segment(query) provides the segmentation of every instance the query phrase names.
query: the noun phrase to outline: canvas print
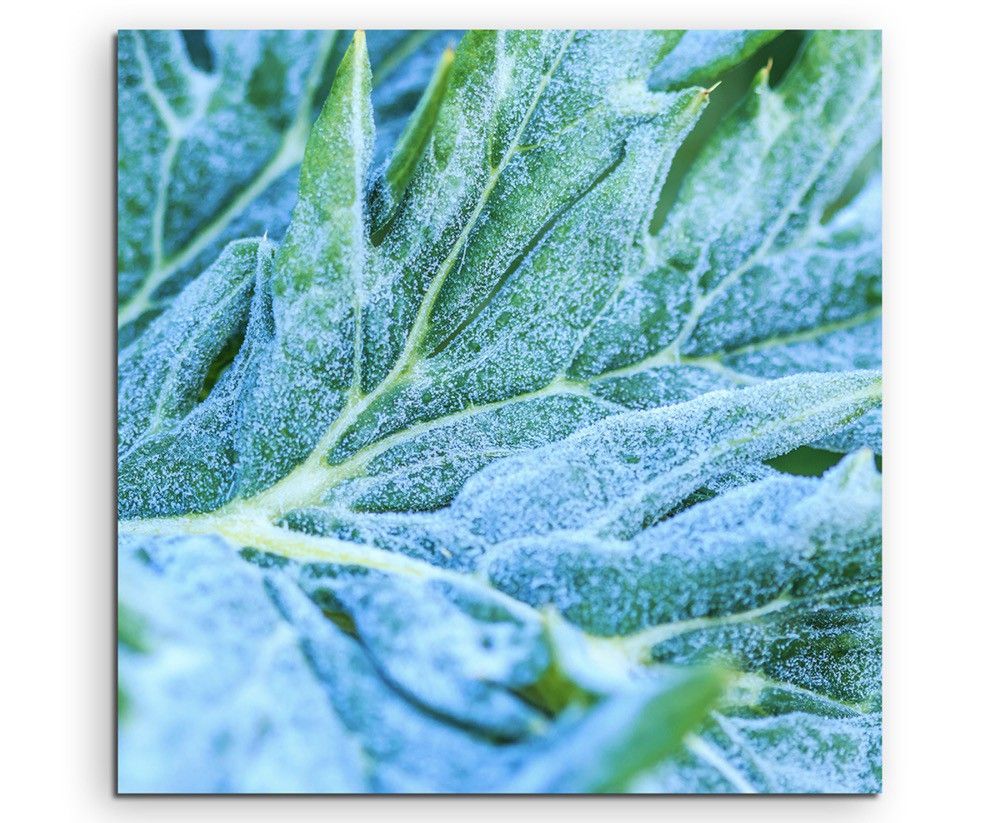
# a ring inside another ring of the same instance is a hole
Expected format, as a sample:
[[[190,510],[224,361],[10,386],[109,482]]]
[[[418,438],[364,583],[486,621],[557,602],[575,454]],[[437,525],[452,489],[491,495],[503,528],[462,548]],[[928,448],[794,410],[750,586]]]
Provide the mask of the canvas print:
[[[873,793],[881,790],[881,48],[878,31],[224,31],[121,31],[118,36],[118,317],[117,780],[120,793]]]

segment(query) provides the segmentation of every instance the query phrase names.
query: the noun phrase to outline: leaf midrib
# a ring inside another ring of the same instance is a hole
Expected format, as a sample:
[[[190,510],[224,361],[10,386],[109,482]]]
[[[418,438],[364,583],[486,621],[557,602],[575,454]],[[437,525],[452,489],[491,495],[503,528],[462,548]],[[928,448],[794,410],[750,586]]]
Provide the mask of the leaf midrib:
[[[339,439],[367,408],[391,390],[421,359],[416,352],[427,330],[431,311],[441,288],[504,170],[516,152],[516,148],[544,93],[576,35],[576,31],[569,31],[550,68],[540,79],[530,103],[500,162],[492,172],[482,193],[445,260],[441,263],[424,295],[403,349],[392,369],[370,393],[362,394],[359,380],[352,387],[344,407],[305,460],[277,483],[257,496],[244,501],[233,501],[246,506],[287,511],[290,507],[287,501],[289,489],[299,496],[299,505],[306,505],[319,497],[325,488],[328,467],[327,455]]]
[[[285,496],[280,498],[260,496],[243,500],[237,499],[212,512],[172,517],[120,521],[119,528],[122,533],[169,534],[221,534],[242,545],[254,545],[252,539],[256,536],[268,541],[269,551],[300,559],[305,550],[298,546],[307,544],[309,548],[323,554],[331,545],[339,550],[349,546],[356,563],[366,566],[366,552],[373,552],[377,563],[395,563],[382,557],[402,558],[398,554],[366,546],[359,552],[360,545],[333,538],[312,536],[274,525],[274,521],[293,510],[318,503],[312,487],[317,484],[324,488],[331,478],[327,472],[318,477],[308,477],[303,487],[285,486]],[[692,463],[703,464],[705,459],[687,462],[643,485],[588,529],[558,530],[568,534],[595,534],[602,537],[615,536],[623,518],[633,507],[635,503],[667,478],[681,476],[692,468]],[[749,436],[719,444],[713,453],[722,452],[777,426],[798,422],[824,409],[855,400],[878,396],[880,387],[878,383],[836,395],[788,417],[784,417],[754,429]],[[416,563],[429,575],[441,571],[432,565],[404,557],[400,562],[408,569]],[[591,426],[574,433],[571,438],[583,436]],[[505,542],[500,540],[493,549]]]

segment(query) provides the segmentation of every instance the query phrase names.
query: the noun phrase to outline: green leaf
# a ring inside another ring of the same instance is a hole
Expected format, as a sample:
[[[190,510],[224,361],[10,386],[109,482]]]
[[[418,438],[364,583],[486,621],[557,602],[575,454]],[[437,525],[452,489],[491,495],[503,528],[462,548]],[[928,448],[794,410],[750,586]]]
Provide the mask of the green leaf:
[[[850,456],[821,480],[777,476],[721,495],[644,532],[629,547],[583,540],[551,540],[511,545],[489,562],[490,578],[499,588],[533,605],[552,604],[585,630],[620,638],[628,657],[685,665],[721,660],[745,672],[699,735],[686,741],[686,755],[643,786],[663,791],[878,791],[880,784],[880,736],[877,713],[880,702],[881,644],[879,604],[880,574],[880,479],[867,452]]]
[[[129,710],[119,730],[119,791],[130,792],[360,791],[365,788],[362,753],[346,727],[330,708],[297,636],[281,615],[258,573],[215,539],[172,539],[122,542],[119,554],[120,590],[125,600],[119,610],[144,623],[144,647],[141,654],[121,638],[119,642],[119,683],[128,697]]]
[[[650,79],[650,86],[658,89],[679,88],[691,84],[711,85],[727,70],[745,60],[776,37],[781,31],[769,30],[734,30],[693,30],[684,32],[680,40],[653,72]]]
[[[372,156],[374,128],[370,99],[371,77],[364,37],[360,32],[347,50],[307,146],[299,183],[299,197],[286,235],[274,258],[274,276],[256,294],[260,325],[256,335],[267,340],[247,380],[243,414],[246,421],[240,444],[241,475],[238,492],[245,495],[269,486],[305,457],[344,403],[360,369],[356,349],[361,330],[360,296],[366,263],[369,256],[364,201],[365,178]]]
[[[217,261],[179,296],[172,306],[119,358],[119,509],[122,516],[133,516],[153,509],[166,514],[210,510],[226,502],[237,479],[238,468],[233,459],[238,433],[231,423],[237,420],[244,382],[252,367],[254,350],[260,343],[253,334],[245,338],[255,284],[269,277],[273,248],[265,241],[237,241],[229,245]],[[240,344],[233,361],[221,366],[219,357],[226,352],[232,339]],[[259,316],[253,326],[262,325]]]
[[[570,359],[576,338],[623,266],[642,254],[643,236],[671,156],[708,98],[697,90],[660,97],[636,88],[633,75],[658,56],[664,38],[647,33],[518,33],[507,36],[493,32],[462,41],[426,153],[415,173],[398,216],[380,246],[369,248],[356,188],[365,160],[361,127],[356,148],[335,158],[341,172],[328,171],[329,195],[355,207],[338,213],[351,221],[335,232],[328,207],[316,209],[307,159],[292,227],[274,261],[275,276],[260,278],[238,362],[246,362],[239,413],[232,418],[235,471],[219,472],[212,496],[252,495],[302,463],[285,482],[306,503],[324,491],[328,449],[337,457],[411,424],[548,387]],[[175,514],[189,497],[161,480],[162,468],[152,461],[141,474],[125,469],[126,482],[155,488],[162,498],[140,512],[146,515]],[[365,73],[349,51],[338,72],[327,108],[333,120],[356,102],[354,77]],[[411,295],[414,312],[379,331],[371,325],[398,288]],[[406,335],[390,372],[370,391],[371,363],[400,332]],[[306,152],[320,163],[340,148],[321,116]],[[486,117],[479,84],[499,79],[510,84]],[[121,353],[122,384],[137,370],[149,371],[137,358],[141,341]],[[154,337],[174,325],[173,315],[194,310],[188,302],[171,307],[149,330]],[[435,267],[437,272],[415,297],[401,276]],[[581,294],[579,266],[593,271],[590,305],[572,306]],[[538,245],[530,250],[495,244],[498,229]],[[469,292],[503,285],[487,305],[469,304]],[[439,168],[442,148],[456,134],[462,137],[449,153],[447,172]],[[601,245],[581,242],[601,223],[609,237]],[[344,261],[320,260],[334,237]],[[556,336],[551,332],[571,308],[576,319]],[[448,341],[438,340],[444,322],[460,323]],[[515,184],[531,194],[525,203],[507,195]],[[600,51],[624,50],[632,59],[614,61]],[[213,294],[203,296],[205,312],[214,311]],[[222,348],[204,349],[204,360],[211,362]],[[419,240],[433,229],[432,249]],[[481,278],[502,276],[506,282],[487,284]],[[481,367],[490,348],[494,368]],[[451,228],[436,225],[438,211]],[[532,59],[515,61],[519,48]],[[451,298],[465,303],[442,309]],[[506,78],[513,59],[519,70]],[[184,438],[202,440],[201,430]]]
[[[311,31],[217,31],[189,33],[204,36],[203,60],[197,65],[190,55],[190,43],[177,31],[120,31],[118,39],[118,231],[119,345],[127,345],[170,303],[181,288],[211,263],[229,241],[254,234],[280,239],[295,201],[296,183],[309,129],[330,86],[329,69],[350,38],[344,33]],[[379,82],[374,105],[384,135],[378,161],[388,153],[438,56],[454,36],[443,32],[375,32],[374,61]]]
[[[149,626],[148,648],[140,655],[121,644],[119,678],[135,701],[119,731],[119,789],[124,792],[460,791],[472,785],[484,790],[513,791],[544,763],[597,734],[641,749],[626,763],[612,763],[575,778],[591,781],[594,789],[610,789],[625,776],[653,764],[687,727],[701,720],[723,681],[718,673],[665,674],[639,683],[621,679],[618,690],[589,712],[573,712],[554,725],[514,691],[531,684],[547,663],[549,653],[533,611],[474,583],[441,578],[435,584],[360,575],[356,567],[242,561],[218,538],[126,538],[120,549],[120,577],[127,587],[129,607]],[[422,635],[414,606],[447,636]],[[328,617],[342,608],[351,615],[350,637]],[[658,731],[672,729],[666,741]]]
[[[461,37],[429,32],[356,34],[352,40],[313,33],[211,33],[204,51],[174,33],[122,33],[122,243],[129,259],[122,313],[135,313],[119,354],[119,429],[121,775],[124,791],[606,792],[611,791],[878,791],[880,784],[880,478],[869,448],[881,450],[880,36],[871,32],[810,32],[793,64],[773,86],[763,47],[774,32],[476,31]],[[744,100],[692,147],[710,91],[693,85],[739,65],[759,70]],[[246,196],[279,149],[298,194],[259,212]],[[809,445],[847,454],[821,478],[785,475],[780,457]],[[695,162],[668,186],[673,160],[684,143]]]
[[[504,791],[520,793],[588,793],[625,791],[635,777],[681,746],[685,734],[699,725],[706,711],[722,690],[724,678],[718,671],[694,671],[677,675],[656,686],[650,686],[622,697],[609,699],[582,720],[567,716],[567,728],[554,742],[542,747],[526,767],[514,776]]]
[[[760,718],[718,714],[703,732],[686,740],[684,753],[668,765],[634,783],[631,790],[640,792],[759,793],[876,793],[881,791],[881,733],[879,715],[854,713],[843,716],[797,711],[793,694],[788,710]]]
[[[386,201],[380,205],[386,219],[390,218],[392,210],[406,190],[430,138],[447,88],[455,52],[450,48],[445,50],[410,120],[400,136],[384,174],[385,190],[382,195]]]
[[[710,387],[740,385],[790,373],[878,367],[880,345],[881,201],[879,176],[873,176],[848,206],[827,220],[829,208],[837,204],[855,171],[877,147],[880,136],[880,46],[877,32],[811,34],[798,60],[776,87],[770,87],[768,66],[761,70],[745,103],[725,120],[700,152],[657,239],[658,253],[649,267],[624,282],[597,322],[569,372],[581,376],[604,375],[600,396],[648,407],[692,396]]]
[[[749,463],[779,454],[852,421],[878,401],[881,381],[876,374],[861,372],[828,376],[810,375],[787,378],[742,391],[710,394],[685,404],[611,417],[555,445],[496,463],[468,482],[452,506],[473,530],[495,541],[559,530],[591,531],[601,537],[627,538],[659,520],[710,479]]]

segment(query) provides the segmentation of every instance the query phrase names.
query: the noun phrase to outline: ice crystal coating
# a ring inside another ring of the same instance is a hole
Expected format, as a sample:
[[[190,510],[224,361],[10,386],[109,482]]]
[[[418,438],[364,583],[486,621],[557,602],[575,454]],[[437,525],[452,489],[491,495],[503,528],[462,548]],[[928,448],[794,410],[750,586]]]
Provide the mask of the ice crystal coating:
[[[738,64],[772,40],[781,32],[765,30],[693,30],[684,32],[680,40],[651,74],[650,85],[654,88],[677,88],[694,84],[711,85],[728,69]]]
[[[229,241],[263,233],[280,240],[296,200],[297,180],[309,129],[330,87],[331,71],[350,40],[348,32],[308,31],[217,31],[186,33],[175,31],[120,31],[118,41],[118,193],[119,343],[124,347],[168,305],[181,288],[207,267]],[[440,55],[457,33],[378,31],[368,38],[377,81],[371,100],[381,127],[377,161],[386,157]],[[203,34],[205,60],[195,63],[188,35]]]
[[[121,790],[128,791],[704,791],[871,792],[880,789],[880,491],[881,304],[880,45],[877,32],[812,32],[777,84],[766,52],[775,32],[488,31],[449,33],[213,32],[201,43],[171,32],[123,32],[120,38],[120,282],[119,425]],[[710,100],[712,79],[745,60],[758,71],[750,90],[701,144],[664,219],[654,219],[668,174]],[[833,452],[823,477],[790,476],[774,460],[807,445]]]
[[[563,768],[560,752],[596,735],[650,751],[629,763],[608,763],[615,773],[567,774],[551,790],[583,791],[613,786],[658,761],[657,753],[675,748],[723,687],[715,670],[667,674],[633,683],[622,677],[616,693],[600,697],[597,711],[569,710],[555,724],[530,702],[571,692],[587,694],[554,665],[540,616],[479,584],[445,579],[424,582],[264,558],[248,564],[216,537],[125,538],[119,554],[125,595],[118,609],[131,623],[127,636],[121,631],[120,699],[123,704],[120,787],[123,791],[264,792],[462,791],[474,786],[483,791],[549,790],[532,776],[538,769]],[[672,738],[644,722],[647,702],[669,723]],[[350,635],[337,627],[350,620]],[[531,691],[544,678],[544,690]]]

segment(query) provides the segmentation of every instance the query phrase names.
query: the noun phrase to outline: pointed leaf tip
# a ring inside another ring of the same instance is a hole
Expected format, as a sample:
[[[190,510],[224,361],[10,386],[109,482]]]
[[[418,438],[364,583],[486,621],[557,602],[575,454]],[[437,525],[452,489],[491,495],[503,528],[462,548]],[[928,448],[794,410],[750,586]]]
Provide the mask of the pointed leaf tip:
[[[367,47],[366,35],[363,29],[358,29],[355,32],[341,60],[338,72],[349,66],[356,70],[360,70],[364,72],[370,72],[370,62]]]

